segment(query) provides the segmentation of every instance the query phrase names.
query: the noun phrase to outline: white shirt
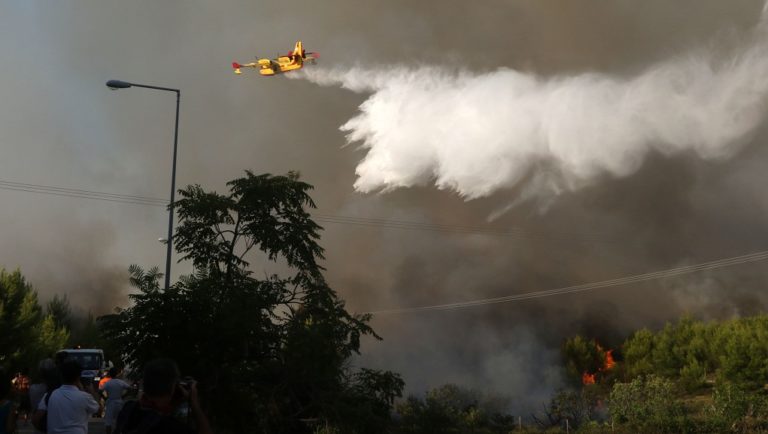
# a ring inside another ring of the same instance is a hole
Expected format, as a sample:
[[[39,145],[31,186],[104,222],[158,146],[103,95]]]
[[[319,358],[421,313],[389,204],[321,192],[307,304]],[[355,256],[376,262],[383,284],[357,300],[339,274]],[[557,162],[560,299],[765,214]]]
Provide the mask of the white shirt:
[[[46,407],[44,398],[37,408],[41,410],[47,410],[47,432],[50,434],[87,434],[88,430],[88,423],[90,416],[98,411],[99,405],[89,393],[79,390],[76,386],[70,385],[62,385],[61,387],[53,391]]]
[[[121,401],[123,392],[131,387],[131,386],[121,379],[113,378],[105,383],[100,389],[107,393],[107,401]]]

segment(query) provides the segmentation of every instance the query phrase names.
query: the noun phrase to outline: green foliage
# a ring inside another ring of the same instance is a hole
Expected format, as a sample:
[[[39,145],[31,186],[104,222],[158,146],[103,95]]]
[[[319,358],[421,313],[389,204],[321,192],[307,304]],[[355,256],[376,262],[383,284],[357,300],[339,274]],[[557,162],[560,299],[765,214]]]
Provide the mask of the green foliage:
[[[644,375],[657,375],[671,379],[680,380],[680,384],[686,391],[693,392],[705,386],[708,375],[713,374],[726,381],[741,383],[750,388],[763,387],[768,381],[768,316],[760,315],[755,317],[734,319],[729,321],[705,323],[686,317],[675,324],[667,324],[658,334],[645,329],[637,332],[623,344],[624,364],[623,368],[627,380]]]
[[[600,348],[594,340],[589,340],[578,335],[567,340],[564,344],[562,350],[567,372],[575,384],[581,384],[583,373],[596,373],[604,366],[606,355],[605,351]]]
[[[747,392],[741,387],[732,383],[718,383],[713,392],[712,399],[712,404],[708,411],[709,420],[719,431],[724,432],[728,431],[733,427],[738,426],[748,415],[752,410],[750,400]]]
[[[313,430],[313,434],[342,434],[342,431],[335,427],[326,424],[322,427],[319,428],[314,431]]]
[[[381,433],[389,423],[389,413],[395,397],[400,396],[404,383],[396,374],[371,370],[351,371],[348,367],[349,358],[358,352],[362,335],[376,336],[368,325],[369,316],[348,314],[343,303],[325,281],[318,260],[322,258],[323,250],[317,243],[320,228],[305,209],[315,207],[307,192],[312,188],[292,173],[287,176],[255,175],[247,171],[245,177],[229,182],[230,194],[207,192],[197,185],[181,190],[177,206],[180,221],[174,239],[177,250],[196,267],[193,275],[185,276],[167,291],[159,287],[160,274],[156,268],[145,271],[135,265],[130,268],[131,284],[139,290],[130,296],[134,304],[100,320],[109,337],[120,346],[129,363],[140,370],[146,362],[161,355],[176,359],[183,373],[197,378],[218,431],[284,433],[311,432],[310,420],[350,433]],[[259,253],[288,272],[256,278],[248,265]]]
[[[566,428],[577,429],[594,420],[596,409],[598,403],[596,395],[592,393],[593,388],[584,388],[578,391],[568,390],[558,391],[553,397],[548,405],[544,407],[543,416],[534,416],[534,420],[540,428],[544,429],[557,427]]]
[[[655,365],[652,353],[655,346],[655,335],[649,329],[642,329],[634,333],[634,335],[623,344],[624,364],[625,371],[630,378],[634,378],[640,376],[653,374]]]
[[[441,433],[506,433],[515,428],[515,418],[502,412],[499,405],[490,398],[475,391],[468,390],[452,384],[448,384],[428,391],[424,400],[411,396],[396,406],[397,412],[401,418],[396,432],[418,434]]]
[[[120,353],[109,340],[104,338],[97,322],[92,313],[88,311],[86,315],[74,315],[67,294],[61,296],[57,294],[46,304],[45,313],[53,322],[53,327],[61,333],[66,331],[68,338],[60,339],[53,346],[53,351],[65,348],[98,348],[103,350],[107,361],[112,361],[117,367],[122,367],[121,357]]]
[[[768,382],[768,316],[761,315],[756,317],[738,319],[725,323],[719,328],[713,343],[713,350],[719,362],[721,370],[720,375],[727,380],[744,383],[751,387],[760,387]]]
[[[622,379],[623,383],[613,385],[607,404],[618,428],[634,432],[762,432],[768,429],[768,400],[765,395],[768,388],[768,315],[753,316],[722,321],[704,322],[686,316],[656,332],[645,329],[637,330],[621,347],[622,360],[612,374],[613,378]],[[589,363],[595,352],[589,345],[589,341],[577,336],[567,342],[564,348],[567,369],[573,375]],[[584,389],[600,394],[611,381],[605,381],[599,386]],[[552,408],[557,408],[553,400]]]
[[[431,433],[446,432],[454,426],[456,421],[454,413],[459,411],[448,407],[429,399],[423,401],[414,396],[409,396],[405,402],[401,403],[396,406],[397,413],[401,416],[400,428],[402,433]]]
[[[56,327],[64,329],[72,329],[73,319],[70,304],[67,295],[59,296],[58,294],[46,304],[46,313],[51,316],[56,326]]]
[[[718,382],[713,391],[711,404],[704,412],[704,421],[707,429],[712,432],[764,432],[768,427],[768,400],[764,394],[748,390],[742,385],[730,382]]]
[[[668,324],[659,332],[655,334],[645,329],[636,332],[623,346],[625,361],[625,370],[630,378],[642,375],[659,375],[669,378],[684,378],[685,387],[691,390],[700,387],[707,372],[712,372],[716,367],[716,358],[712,356],[712,341],[714,329],[712,326],[696,321],[689,317],[685,317],[676,324]]]
[[[19,270],[10,273],[0,268],[0,337],[0,365],[15,371],[30,367],[35,366],[40,359],[51,356],[54,352],[63,347],[69,336],[67,329],[58,326],[53,316],[44,314],[38,302],[37,293],[26,280]]]
[[[626,425],[635,432],[644,433],[679,433],[689,431],[689,424],[682,405],[676,398],[673,382],[657,376],[637,377],[629,383],[616,383],[610,393],[609,402],[610,413],[615,422]]]
[[[42,317],[41,309],[38,303],[37,295],[21,274],[19,270],[9,273],[4,270],[0,270],[0,331],[0,364],[13,366],[18,364],[24,352],[25,346],[35,338],[35,333]]]
[[[69,331],[65,328],[59,327],[56,322],[53,316],[47,315],[37,327],[37,338],[32,347],[26,366],[31,367],[36,366],[38,361],[52,356],[59,350],[66,347],[66,344],[69,339]]]
[[[680,379],[679,383],[684,390],[689,391],[694,391],[702,388],[705,384],[707,371],[705,365],[694,358],[690,358],[687,362],[680,370]]]
[[[345,391],[336,402],[331,403],[331,407],[326,410],[336,412],[335,425],[344,432],[360,433],[379,432],[381,428],[389,425],[392,409],[396,398],[400,397],[404,384],[400,376],[391,372],[363,368],[357,372],[347,376],[344,386]]]

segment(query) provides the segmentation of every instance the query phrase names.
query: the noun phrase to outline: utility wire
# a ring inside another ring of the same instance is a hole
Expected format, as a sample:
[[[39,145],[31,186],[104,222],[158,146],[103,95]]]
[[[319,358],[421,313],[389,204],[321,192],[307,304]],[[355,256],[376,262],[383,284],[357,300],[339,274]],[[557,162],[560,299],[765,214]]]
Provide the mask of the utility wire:
[[[543,239],[555,241],[579,241],[593,243],[613,243],[612,241],[590,235],[566,233],[550,233],[532,232],[526,229],[516,228],[508,230],[496,230],[487,228],[453,225],[446,225],[409,221],[321,214],[314,214],[316,221],[334,224],[373,227],[381,227],[393,229],[465,234],[476,234],[494,236],[502,236],[520,239]],[[66,197],[88,199],[148,206],[167,207],[169,202],[164,199],[142,196],[102,192],[96,191],[8,181],[0,179],[0,189],[5,190],[52,195]]]
[[[672,277],[702,271],[761,261],[768,259],[768,250],[704,263],[597,282],[500,297],[426,306],[380,310],[366,313],[382,315],[432,311],[452,310],[492,304],[505,303],[586,291]],[[528,238],[540,236],[542,234],[533,234],[523,229],[516,228],[508,231],[501,231],[476,227],[443,225],[418,222],[317,214],[314,219],[330,223],[351,225],[385,227],[389,228],[470,234],[479,234]],[[141,196],[102,192],[0,180],[0,189],[77,198],[89,199],[148,206],[167,207],[168,202],[163,199]],[[599,238],[590,238],[580,237],[581,241],[608,242]],[[571,234],[560,233],[562,236]]]
[[[164,200],[160,199],[120,194],[99,192],[92,191],[40,185],[20,183],[0,180],[0,189],[6,190],[27,192],[77,198],[100,200],[123,203],[128,203],[141,205],[166,207],[168,202]]]
[[[760,251],[755,253],[686,266],[614,279],[591,283],[569,286],[555,289],[525,293],[507,296],[474,300],[469,301],[425,306],[389,309],[367,312],[367,314],[380,315],[414,313],[419,312],[452,310],[494,304],[520,301],[586,291],[672,277],[697,272],[761,261],[768,259],[768,251]]]
[[[162,199],[122,194],[110,193],[85,190],[51,186],[15,182],[0,180],[0,185],[11,187],[25,188],[38,189],[55,192],[60,192],[110,197],[134,199],[143,201],[160,202],[165,204],[166,200]]]

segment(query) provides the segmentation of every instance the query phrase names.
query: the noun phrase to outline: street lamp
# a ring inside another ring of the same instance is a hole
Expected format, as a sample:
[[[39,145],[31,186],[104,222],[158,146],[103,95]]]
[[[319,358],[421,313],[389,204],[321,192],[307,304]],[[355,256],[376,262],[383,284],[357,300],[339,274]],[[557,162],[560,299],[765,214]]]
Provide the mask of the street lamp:
[[[109,80],[106,84],[110,89],[115,90],[133,87],[139,87],[172,92],[176,92],[176,111],[173,152],[171,191],[169,209],[169,217],[167,241],[167,251],[165,275],[165,289],[168,290],[170,285],[170,275],[173,240],[173,226],[174,208],[175,190],[176,170],[177,148],[180,96],[180,89],[169,88],[146,85],[115,80]]]

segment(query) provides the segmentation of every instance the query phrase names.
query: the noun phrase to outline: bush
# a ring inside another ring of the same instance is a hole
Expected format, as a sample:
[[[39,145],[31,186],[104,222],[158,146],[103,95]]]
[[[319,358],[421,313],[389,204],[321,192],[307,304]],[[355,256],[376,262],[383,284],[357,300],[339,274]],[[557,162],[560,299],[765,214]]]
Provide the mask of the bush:
[[[533,416],[535,422],[540,428],[545,429],[557,427],[565,429],[567,425],[571,429],[578,429],[583,425],[592,421],[595,415],[597,404],[596,396],[592,394],[590,388],[586,388],[579,391],[558,391],[551,400],[548,406],[544,408],[544,417]]]
[[[706,367],[700,363],[695,359],[693,359],[680,370],[680,384],[686,391],[691,392],[698,390],[704,386],[706,379]]]
[[[629,383],[616,383],[611,391],[609,399],[609,409],[612,417],[616,423],[625,425],[634,432],[651,433],[674,433],[687,432],[689,428],[682,404],[675,399],[674,384],[670,381],[656,376],[638,377]]]
[[[718,382],[713,392],[711,405],[704,413],[706,426],[710,432],[749,432],[762,431],[768,428],[768,411],[766,398],[763,394],[749,391],[739,384],[728,382]]]
[[[453,384],[448,384],[428,391],[424,400],[411,396],[404,402],[397,405],[397,412],[400,416],[398,433],[422,434],[433,433],[437,434],[452,433],[505,434],[516,428],[516,417],[501,412],[499,404],[494,398],[472,390],[465,389]]]

